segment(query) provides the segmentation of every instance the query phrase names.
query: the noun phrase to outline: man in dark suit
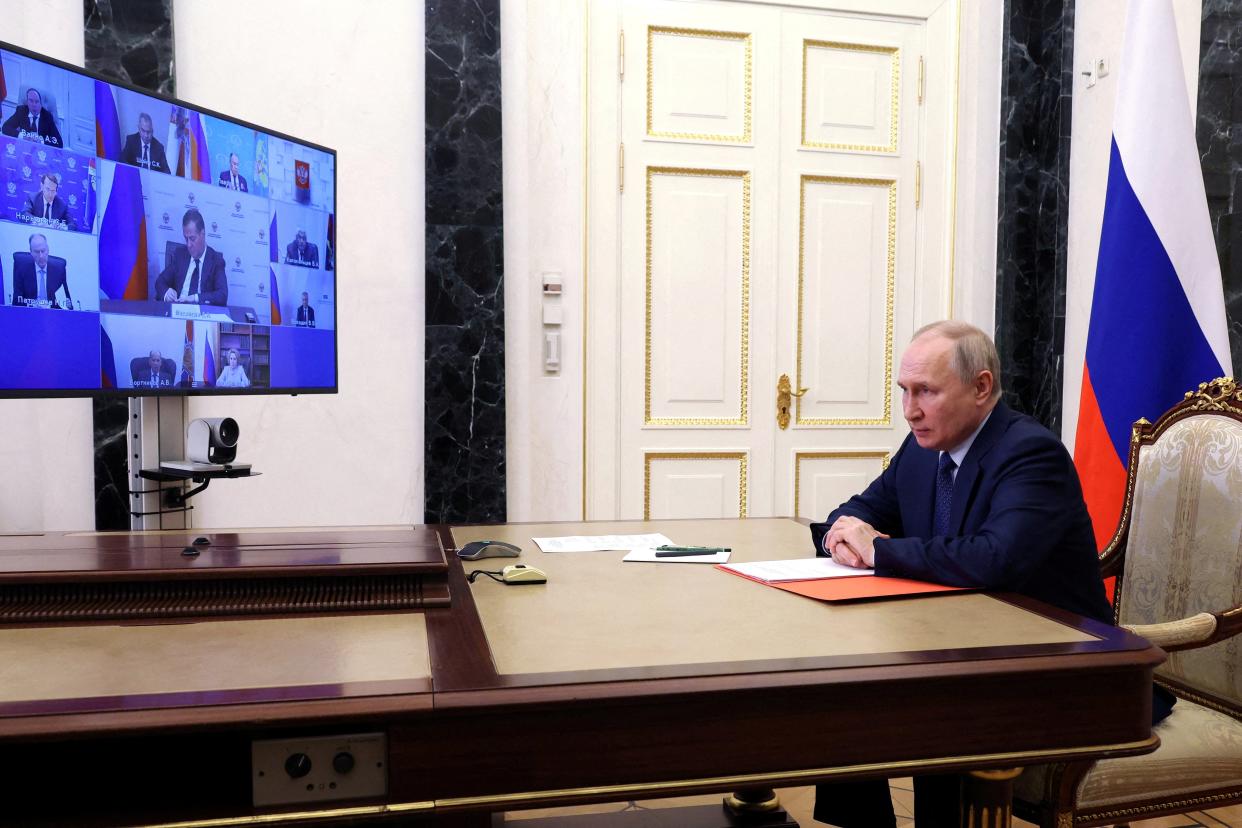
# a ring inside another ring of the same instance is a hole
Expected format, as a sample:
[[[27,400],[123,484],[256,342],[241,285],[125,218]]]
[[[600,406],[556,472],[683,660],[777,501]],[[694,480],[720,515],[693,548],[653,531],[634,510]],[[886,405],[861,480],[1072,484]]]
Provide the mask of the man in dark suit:
[[[41,307],[60,308],[62,300],[66,309],[71,307],[71,299],[64,262],[49,259],[49,245],[44,234],[36,233],[29,237],[30,261],[20,260],[15,263],[12,305],[35,305]],[[63,292],[63,298],[58,301],[57,292]]]
[[[62,148],[64,145],[53,116],[49,111],[43,108],[41,93],[33,87],[26,90],[26,104],[17,106],[13,114],[0,128],[0,132],[7,136],[37,141],[53,147]]]
[[[166,370],[161,352],[153,349],[149,354],[147,369],[134,377],[134,385],[141,387],[170,387],[173,382],[173,375],[171,370]]]
[[[309,267],[319,267],[319,256],[317,245],[308,242],[305,230],[299,229],[296,234],[294,241],[287,245],[286,256],[286,263]]]
[[[156,301],[183,302],[195,304],[228,305],[228,285],[224,259],[221,254],[206,245],[205,223],[200,211],[191,207],[184,215],[182,224],[185,247],[177,249],[171,259],[156,279],[154,291]]]
[[[309,327],[315,327],[315,312],[313,308],[309,306],[308,292],[302,292],[301,297],[301,303],[297,310],[296,322],[298,326]]]
[[[1019,593],[1105,623],[1113,621],[1101,578],[1092,527],[1072,460],[1058,437],[1031,418],[1013,411],[1000,402],[999,358],[990,337],[974,326],[953,321],[934,323],[918,331],[902,358],[898,382],[902,391],[903,413],[912,430],[881,476],[811,529],[816,551],[850,567],[874,567],[876,575]],[[846,828],[880,828],[896,824],[886,781],[818,785],[815,819]],[[922,828],[957,825],[960,783],[956,775],[915,777],[915,823]]]
[[[150,115],[144,112],[139,115],[138,132],[127,135],[120,157],[121,162],[165,173],[170,172],[163,144],[153,137],[153,121]]]
[[[229,170],[221,172],[219,179],[219,186],[243,192],[248,192],[248,186],[245,177],[241,175],[239,171],[240,163],[239,158],[235,153],[231,153],[229,160]]]
[[[67,203],[58,195],[59,177],[53,173],[43,173],[40,177],[40,190],[29,195],[23,212],[31,217],[31,223],[60,227],[76,230],[76,221],[69,215]]]

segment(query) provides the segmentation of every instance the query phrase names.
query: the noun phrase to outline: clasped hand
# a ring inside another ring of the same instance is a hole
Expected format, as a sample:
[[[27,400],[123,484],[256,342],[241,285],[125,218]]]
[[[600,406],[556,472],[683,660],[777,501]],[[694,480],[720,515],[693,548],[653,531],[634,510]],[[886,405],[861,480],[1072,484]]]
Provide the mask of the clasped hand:
[[[846,515],[837,519],[830,528],[825,540],[825,545],[835,563],[855,568],[870,568],[874,566],[874,548],[873,543],[876,538],[889,538],[889,535],[879,532],[869,524],[856,517]]]

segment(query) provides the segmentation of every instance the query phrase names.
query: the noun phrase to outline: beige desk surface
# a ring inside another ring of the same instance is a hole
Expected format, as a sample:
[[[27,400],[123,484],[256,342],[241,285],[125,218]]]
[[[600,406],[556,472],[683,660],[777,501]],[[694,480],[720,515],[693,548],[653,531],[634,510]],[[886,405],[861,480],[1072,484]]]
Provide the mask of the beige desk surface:
[[[426,628],[422,614],[398,614],[213,621],[143,626],[94,626],[0,629],[0,702],[174,693],[430,678],[430,663]]]
[[[533,524],[453,528],[453,537],[458,548],[471,540],[492,539],[514,542],[522,548],[520,559],[496,558],[464,563],[467,572],[477,569],[499,570],[503,565],[522,562],[547,571],[548,584],[511,586],[480,577],[471,588],[499,674],[517,674],[935,650],[1096,641],[1088,634],[982,594],[948,595],[910,599],[833,605],[767,587],[703,564],[622,562],[624,551],[541,553],[531,537],[661,532],[676,543],[733,547],[730,562],[785,559],[811,555],[808,527],[787,519],[752,519],[733,521],[672,521]]]

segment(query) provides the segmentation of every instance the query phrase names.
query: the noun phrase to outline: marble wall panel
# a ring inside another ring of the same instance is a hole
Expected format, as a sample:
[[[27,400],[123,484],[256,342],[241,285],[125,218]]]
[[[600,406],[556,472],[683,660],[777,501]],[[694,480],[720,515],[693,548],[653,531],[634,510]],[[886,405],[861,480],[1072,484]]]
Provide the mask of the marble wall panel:
[[[1197,135],[1213,232],[1220,257],[1234,376],[1242,369],[1242,0],[1203,0],[1197,110]]]
[[[505,463],[503,249],[500,39],[499,0],[479,0],[469,3],[429,0],[426,5],[426,235],[425,518],[427,522],[504,521],[506,508]]]
[[[173,59],[172,0],[84,0],[84,29],[86,68],[111,78],[170,95],[175,94]],[[96,528],[100,530],[124,530],[130,527],[126,431],[129,421],[128,404],[124,398],[95,399],[93,404]]]
[[[1002,114],[1000,145],[1000,197],[998,223],[996,335],[1007,404],[1033,416],[1060,434],[1064,344],[1068,219],[1069,155],[1070,149],[1074,0],[1006,0],[1002,66]]]
[[[87,67],[95,71],[140,87],[174,95],[173,60],[172,0],[85,0],[85,39]]]

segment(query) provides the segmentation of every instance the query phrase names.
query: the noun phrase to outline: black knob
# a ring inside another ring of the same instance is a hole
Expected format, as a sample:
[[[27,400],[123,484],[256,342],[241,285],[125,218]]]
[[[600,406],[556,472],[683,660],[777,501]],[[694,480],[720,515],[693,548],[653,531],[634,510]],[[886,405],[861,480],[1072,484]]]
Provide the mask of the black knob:
[[[355,766],[355,757],[349,751],[341,751],[336,754],[332,761],[334,770],[339,774],[344,775],[349,773]]]
[[[310,757],[303,753],[299,752],[290,755],[285,762],[285,770],[290,777],[296,779],[306,776],[312,770],[312,763]]]

